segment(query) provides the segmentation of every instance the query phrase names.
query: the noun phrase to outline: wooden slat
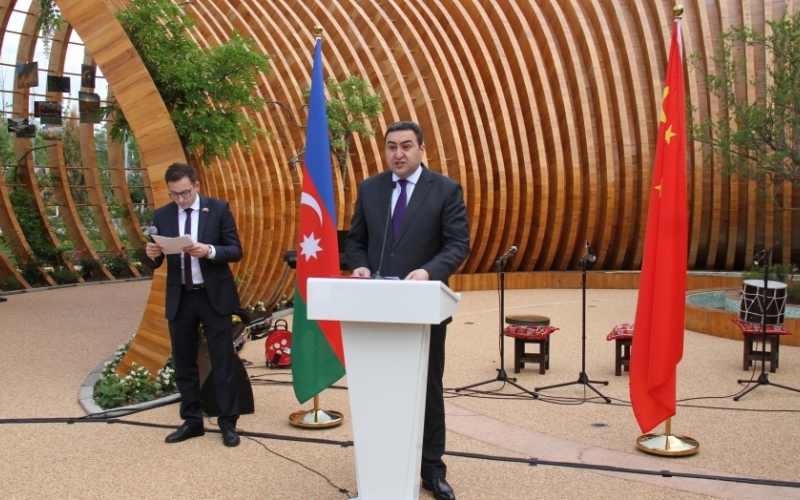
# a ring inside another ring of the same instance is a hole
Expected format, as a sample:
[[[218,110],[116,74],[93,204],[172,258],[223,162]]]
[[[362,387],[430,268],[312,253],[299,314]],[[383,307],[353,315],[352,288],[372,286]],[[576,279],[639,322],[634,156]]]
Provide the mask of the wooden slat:
[[[156,205],[160,206],[168,202],[167,189],[162,177],[168,165],[176,161],[186,162],[180,142],[165,107],[148,73],[109,6],[102,0],[58,0],[57,4],[65,17],[81,38],[112,88],[140,146],[142,162],[154,182],[154,194]],[[164,309],[165,267],[154,275],[152,289],[145,312],[134,342],[120,366],[121,373],[135,362],[146,367],[154,374],[163,367],[170,352]],[[161,348],[156,350],[145,349],[145,345],[157,345]]]
[[[224,0],[187,4],[184,9],[199,23],[192,35],[203,48],[218,45],[235,30],[255,39],[258,49],[271,55],[272,73],[260,76],[257,92],[266,99],[281,100],[301,123],[306,121],[304,90],[309,86],[314,24],[323,26],[325,75],[342,79],[351,73],[363,77],[384,99],[384,112],[375,124],[376,138],[354,137],[346,179],[333,172],[338,227],[348,228],[359,181],[386,169],[383,153],[383,130],[397,119],[413,119],[422,125],[427,146],[426,163],[463,184],[470,222],[473,249],[462,269],[466,286],[493,283],[492,263],[512,243],[521,249],[509,266],[512,271],[575,270],[586,239],[591,240],[599,256],[596,267],[605,270],[637,270],[641,264],[658,116],[672,25],[672,1],[587,1],[412,0],[403,4],[378,0]],[[287,162],[305,145],[305,130],[291,125],[281,108],[269,104],[262,113],[246,112],[272,135],[257,139],[250,154],[236,147],[230,159],[216,161],[200,172],[204,193],[229,200],[241,231],[246,255],[233,268],[237,276],[249,275],[239,290],[244,303],[272,302],[292,293],[294,273],[281,260],[284,251],[295,248],[302,169],[290,170]],[[718,158],[708,164],[701,146],[689,145],[690,240],[687,257],[690,268],[729,269],[748,267],[755,250],[776,244],[775,262],[800,261],[800,214],[778,212],[757,196],[753,184],[717,173]],[[107,78],[132,127],[142,153],[148,202],[158,206],[167,202],[163,173],[169,163],[185,160],[160,98],[112,13],[128,4],[125,0],[58,0],[58,4]],[[767,20],[779,18],[785,6],[796,10],[796,2],[689,1],[682,21],[685,53],[704,52],[708,71],[716,72],[710,60],[718,35],[731,27],[751,27],[763,32]],[[143,359],[158,359],[164,344],[163,275],[158,272],[140,330],[152,336],[141,349]],[[696,120],[727,116],[723,104],[705,89],[700,74],[687,66],[687,93],[697,106]],[[750,48],[745,51],[748,79],[761,78],[770,62],[767,53]],[[108,147],[116,196],[129,203],[117,145]],[[0,195],[0,228],[11,239],[22,234],[8,207],[7,188]],[[19,61],[33,58],[33,16],[29,16],[20,39]],[[560,286],[575,279],[567,274],[520,283]],[[14,115],[28,115],[26,90],[15,93]],[[781,195],[788,208],[800,206],[800,190],[788,188]],[[44,210],[33,175],[23,172],[23,182]],[[0,0],[0,27],[5,26],[12,1]],[[30,141],[16,139],[18,157],[30,149]],[[615,286],[629,278],[604,277],[599,283]],[[8,257],[0,260],[0,275],[13,271]],[[741,86],[742,96],[753,101],[758,94]],[[98,195],[99,184],[90,174],[88,185]],[[63,196],[67,213],[76,209],[74,202]],[[18,252],[26,252],[24,238],[19,239]],[[95,160],[87,153],[84,160],[91,168]],[[57,40],[55,58],[64,56]],[[71,231],[81,238],[78,223]],[[92,148],[86,134],[84,148]]]

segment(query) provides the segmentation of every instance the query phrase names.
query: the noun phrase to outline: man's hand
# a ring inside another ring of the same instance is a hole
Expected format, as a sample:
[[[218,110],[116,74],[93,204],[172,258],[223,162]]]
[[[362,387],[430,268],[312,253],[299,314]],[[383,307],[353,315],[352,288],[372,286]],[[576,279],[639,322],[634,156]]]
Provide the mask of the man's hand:
[[[371,276],[371,272],[368,268],[364,267],[360,267],[352,271],[351,276],[356,277],[363,277],[368,278]]]
[[[162,246],[152,242],[148,242],[146,245],[145,252],[147,256],[151,259],[155,259],[161,256],[163,250]]]
[[[407,280],[417,280],[426,281],[430,279],[430,275],[426,270],[422,269],[417,269],[408,274],[404,279]]]
[[[207,256],[209,252],[209,246],[205,244],[200,243],[196,243],[182,248],[183,251],[196,258],[203,258]]]

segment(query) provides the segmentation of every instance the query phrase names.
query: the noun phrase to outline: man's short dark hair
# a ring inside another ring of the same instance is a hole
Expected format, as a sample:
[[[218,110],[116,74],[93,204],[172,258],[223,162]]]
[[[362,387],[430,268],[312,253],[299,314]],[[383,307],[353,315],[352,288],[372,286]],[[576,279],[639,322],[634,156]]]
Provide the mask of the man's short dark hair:
[[[423,137],[421,127],[417,123],[410,121],[399,121],[390,125],[385,132],[384,139],[392,132],[410,130],[414,132],[418,141],[418,145],[423,145]]]
[[[187,164],[176,162],[168,167],[165,174],[165,180],[167,183],[179,181],[184,177],[188,177],[191,183],[193,184],[197,182],[197,174],[195,168]]]

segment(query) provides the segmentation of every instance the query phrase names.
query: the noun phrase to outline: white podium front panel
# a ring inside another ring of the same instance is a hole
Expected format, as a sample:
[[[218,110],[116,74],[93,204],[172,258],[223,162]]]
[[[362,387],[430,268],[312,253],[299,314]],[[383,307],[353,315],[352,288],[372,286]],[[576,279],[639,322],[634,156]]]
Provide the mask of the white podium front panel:
[[[341,321],[353,428],[359,500],[418,500],[430,334],[430,325],[439,323],[455,313],[460,296],[438,281],[414,281],[331,278],[309,278],[307,284],[307,312],[310,319]]]
[[[419,496],[419,487],[430,332],[430,325],[388,324],[357,322],[342,322],[342,328],[347,367],[347,378],[352,417],[358,492],[358,500],[416,500]]]
[[[455,313],[460,296],[439,281],[376,280],[352,278],[309,278],[307,282],[307,299],[308,317],[312,319],[393,323],[437,324]]]

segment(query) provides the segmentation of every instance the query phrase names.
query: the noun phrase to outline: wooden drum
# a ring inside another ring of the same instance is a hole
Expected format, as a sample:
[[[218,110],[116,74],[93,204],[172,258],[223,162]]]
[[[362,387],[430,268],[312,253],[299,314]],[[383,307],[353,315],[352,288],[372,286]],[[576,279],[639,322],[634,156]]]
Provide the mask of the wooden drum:
[[[743,321],[758,324],[762,324],[762,319],[765,315],[767,325],[779,325],[784,323],[787,294],[787,284],[775,281],[768,281],[766,293],[766,308],[761,306],[764,299],[764,280],[752,279],[743,281],[743,289],[738,318]]]
[[[505,322],[510,325],[527,326],[550,326],[550,318],[545,316],[535,315],[510,315],[505,317]]]

